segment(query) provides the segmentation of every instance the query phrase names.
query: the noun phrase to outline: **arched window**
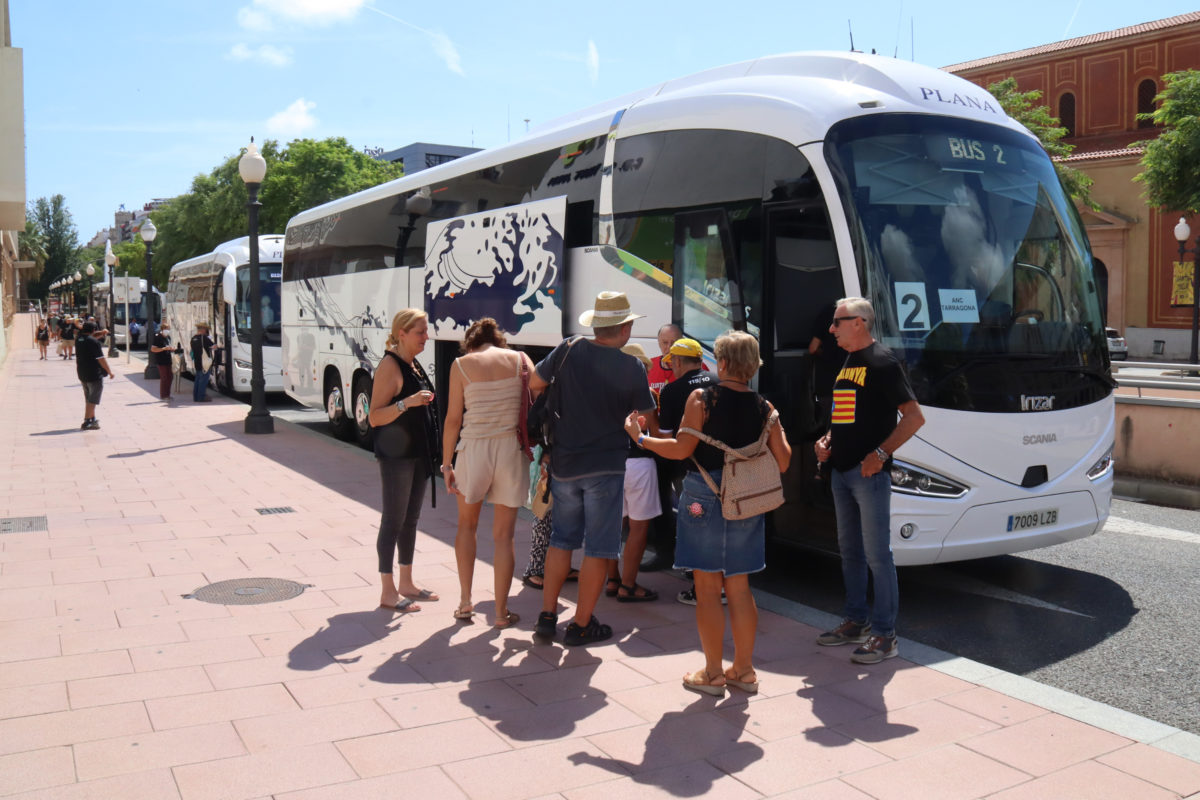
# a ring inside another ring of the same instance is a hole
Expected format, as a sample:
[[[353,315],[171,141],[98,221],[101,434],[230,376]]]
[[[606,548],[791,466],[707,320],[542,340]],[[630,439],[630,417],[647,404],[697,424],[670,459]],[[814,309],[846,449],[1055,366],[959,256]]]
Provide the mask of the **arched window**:
[[[1152,79],[1146,79],[1139,83],[1137,90],[1137,110],[1139,115],[1153,113],[1156,109],[1155,100],[1158,90],[1156,82]],[[1137,122],[1137,128],[1142,129],[1154,127],[1152,120],[1139,118]]]
[[[1060,97],[1059,104],[1059,111],[1058,116],[1060,121],[1060,125],[1067,130],[1066,137],[1074,137],[1076,134],[1076,110],[1075,97],[1073,93],[1067,92]]]

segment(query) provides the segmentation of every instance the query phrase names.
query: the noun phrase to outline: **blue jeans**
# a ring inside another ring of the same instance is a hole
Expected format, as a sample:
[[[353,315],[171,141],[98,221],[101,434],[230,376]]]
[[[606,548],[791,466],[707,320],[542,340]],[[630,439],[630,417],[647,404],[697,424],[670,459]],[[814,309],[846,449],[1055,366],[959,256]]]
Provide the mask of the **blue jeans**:
[[[889,471],[884,470],[868,478],[862,477],[859,465],[845,472],[832,469],[831,487],[837,516],[838,538],[846,596],[844,615],[847,619],[860,623],[870,620],[873,635],[894,636],[898,607],[898,583],[890,542],[890,510],[891,480]],[[867,602],[868,568],[874,583],[874,607],[869,609]]]
[[[549,546],[573,551],[583,545],[585,556],[606,559],[618,559],[621,542],[622,516],[622,502],[624,487],[624,473],[569,479],[552,478],[551,482],[552,506],[552,529]]]
[[[206,393],[206,389],[210,379],[210,374],[206,371],[196,371],[193,389],[193,400],[198,402],[204,400]]]

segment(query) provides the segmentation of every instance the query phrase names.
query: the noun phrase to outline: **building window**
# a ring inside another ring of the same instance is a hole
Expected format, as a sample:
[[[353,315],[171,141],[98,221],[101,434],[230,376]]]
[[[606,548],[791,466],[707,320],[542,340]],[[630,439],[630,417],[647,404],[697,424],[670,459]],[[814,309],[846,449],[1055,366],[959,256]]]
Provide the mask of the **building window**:
[[[425,156],[426,167],[433,167],[456,159],[459,156],[433,153],[427,153]]]
[[[1060,97],[1059,106],[1059,115],[1060,125],[1066,129],[1066,137],[1074,137],[1076,134],[1076,110],[1075,97],[1073,93],[1067,92]]]
[[[1137,109],[1139,116],[1137,123],[1137,129],[1153,128],[1154,124],[1152,120],[1140,118],[1144,114],[1152,114],[1156,109],[1155,98],[1158,92],[1157,83],[1152,79],[1147,79],[1139,83],[1137,90]]]

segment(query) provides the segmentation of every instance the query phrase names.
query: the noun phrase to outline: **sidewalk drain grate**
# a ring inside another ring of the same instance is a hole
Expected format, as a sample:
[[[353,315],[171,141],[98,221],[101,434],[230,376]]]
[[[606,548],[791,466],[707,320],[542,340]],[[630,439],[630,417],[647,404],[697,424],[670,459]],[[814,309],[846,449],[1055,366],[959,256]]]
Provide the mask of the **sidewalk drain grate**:
[[[36,516],[34,517],[20,517],[0,518],[0,534],[9,533],[18,533],[40,531],[48,531],[47,519],[46,516]]]
[[[245,605],[262,604],[286,600],[298,596],[311,585],[297,583],[289,580],[270,578],[242,578],[223,581],[204,586],[187,595],[183,595],[183,599],[195,599],[209,603],[231,605]]]
[[[261,508],[255,510],[261,515],[295,513],[295,509],[291,507],[270,507],[266,508]]]

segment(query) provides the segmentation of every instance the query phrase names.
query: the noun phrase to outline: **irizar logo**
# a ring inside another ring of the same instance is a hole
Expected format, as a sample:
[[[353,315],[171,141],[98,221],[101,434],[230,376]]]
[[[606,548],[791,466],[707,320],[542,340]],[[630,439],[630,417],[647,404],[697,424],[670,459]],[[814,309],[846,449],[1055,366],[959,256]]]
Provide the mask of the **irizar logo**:
[[[1048,411],[1053,410],[1053,406],[1054,396],[1029,396],[1022,394],[1020,398],[1021,411]]]
[[[1033,445],[1038,444],[1053,443],[1057,441],[1057,436],[1053,433],[1047,434],[1038,434],[1024,435],[1022,438],[1022,445]]]

